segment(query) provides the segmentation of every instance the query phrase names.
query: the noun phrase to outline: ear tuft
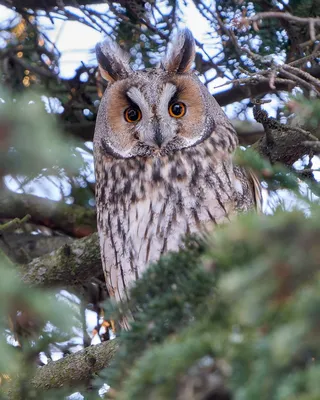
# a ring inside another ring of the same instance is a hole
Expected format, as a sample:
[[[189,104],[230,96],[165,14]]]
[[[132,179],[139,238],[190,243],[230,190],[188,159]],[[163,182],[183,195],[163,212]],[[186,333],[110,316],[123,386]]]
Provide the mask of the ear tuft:
[[[109,41],[104,41],[106,42],[96,44],[96,54],[99,66],[100,74],[101,72],[102,77],[110,82],[127,78],[132,71],[129,64],[129,55],[124,52],[116,43]]]
[[[185,29],[178,32],[171,45],[162,63],[163,68],[168,72],[173,73],[186,73],[190,71],[193,62],[195,57],[195,44],[193,36],[189,29]]]

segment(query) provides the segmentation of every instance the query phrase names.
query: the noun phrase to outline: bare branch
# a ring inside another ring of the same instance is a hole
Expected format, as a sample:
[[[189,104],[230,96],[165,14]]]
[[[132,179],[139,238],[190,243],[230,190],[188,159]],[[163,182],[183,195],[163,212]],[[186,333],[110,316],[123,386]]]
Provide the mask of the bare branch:
[[[268,12],[264,12],[258,13],[251,17],[245,19],[252,22],[256,22],[260,20],[273,18],[284,19],[288,21],[293,22],[300,24],[308,24],[312,23],[314,27],[315,26],[320,25],[320,18],[308,18],[298,17],[286,12],[281,12],[272,11]]]
[[[293,73],[297,75],[301,75],[304,79],[305,81],[309,81],[316,87],[320,88],[320,80],[316,78],[315,78],[310,74],[307,72],[295,67],[288,65],[284,64],[286,65],[283,65],[283,69]]]
[[[312,45],[314,42],[315,41],[320,39],[320,34],[319,34],[314,37],[314,38],[300,44],[299,43],[299,47],[303,49],[304,48]]]
[[[319,66],[304,70],[304,78],[311,82],[312,82],[313,88],[306,80],[302,80],[298,77],[290,73],[291,79],[282,79],[281,76],[285,77],[289,76],[287,71],[282,71],[289,65],[289,68],[294,67],[309,60],[311,56],[308,56],[294,62],[277,67],[278,75],[281,78],[273,78],[272,83],[274,87],[270,87],[270,80],[272,75],[277,71],[271,70],[262,71],[251,76],[232,81],[232,82],[237,83],[232,88],[214,95],[215,98],[221,106],[225,106],[234,102],[238,102],[250,97],[253,98],[261,96],[270,93],[275,93],[281,91],[291,91],[293,87],[302,84],[310,90],[317,91],[314,87],[316,82],[318,87],[319,82],[318,82],[320,75],[320,68]],[[269,74],[270,74],[270,77],[264,77]],[[313,54],[312,58],[316,58]]]
[[[280,83],[274,82],[275,89],[271,89],[269,84],[269,80],[265,81],[257,82],[257,84],[240,85],[236,85],[230,89],[216,94],[214,96],[217,101],[221,106],[225,106],[232,103],[241,101],[248,98],[262,96],[268,93],[274,93],[280,91],[291,91],[294,85],[288,85],[288,83]]]
[[[57,202],[31,195],[19,194],[6,191],[0,194],[0,218],[11,219],[18,218],[22,218],[29,214],[32,222],[46,226],[55,229],[60,230],[74,237],[80,238],[91,234],[96,231],[96,215],[94,210],[89,209],[76,205],[69,205],[62,202]]]
[[[291,80],[297,83],[295,84],[300,87],[303,88],[310,92],[313,91],[319,96],[320,96],[320,92],[310,83],[303,79],[299,77],[294,73],[289,72],[285,67],[284,65],[281,71],[281,75],[282,75]]]

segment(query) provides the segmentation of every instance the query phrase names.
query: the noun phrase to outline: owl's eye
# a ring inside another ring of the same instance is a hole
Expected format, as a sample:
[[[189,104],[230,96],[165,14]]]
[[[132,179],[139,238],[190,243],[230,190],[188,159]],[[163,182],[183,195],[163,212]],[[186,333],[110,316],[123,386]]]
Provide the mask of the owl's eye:
[[[124,117],[127,122],[131,123],[140,121],[142,117],[142,113],[141,112],[138,108],[134,107],[128,107],[124,112]]]
[[[184,116],[186,111],[186,107],[184,103],[180,102],[176,102],[169,105],[169,112],[170,116],[176,118],[180,118]]]

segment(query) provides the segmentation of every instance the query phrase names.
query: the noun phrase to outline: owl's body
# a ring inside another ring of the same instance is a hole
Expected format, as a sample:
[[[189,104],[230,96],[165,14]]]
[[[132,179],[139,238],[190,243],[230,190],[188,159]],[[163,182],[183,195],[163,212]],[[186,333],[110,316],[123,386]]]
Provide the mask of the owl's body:
[[[102,260],[109,293],[120,301],[126,300],[130,286],[150,264],[169,251],[178,250],[185,235],[210,230],[216,225],[230,220],[238,212],[250,210],[255,206],[254,184],[243,170],[233,165],[232,155],[237,145],[237,138],[234,130],[223,112],[206,88],[190,70],[194,55],[194,43],[189,31],[182,31],[162,68],[133,72],[119,54],[113,58],[110,47],[98,49],[100,68],[105,77],[111,81],[103,97],[98,114],[94,142],[98,223]]]

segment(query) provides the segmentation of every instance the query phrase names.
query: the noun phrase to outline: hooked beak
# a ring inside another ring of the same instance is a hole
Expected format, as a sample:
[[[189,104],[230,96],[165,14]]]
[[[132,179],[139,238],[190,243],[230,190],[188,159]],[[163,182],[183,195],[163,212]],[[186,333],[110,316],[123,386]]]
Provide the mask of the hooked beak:
[[[154,127],[154,137],[153,139],[156,145],[157,145],[160,149],[163,143],[163,136],[161,132],[159,124],[157,122]]]
[[[155,121],[150,125],[150,129],[145,137],[144,136],[143,142],[148,145],[152,147],[159,148],[163,145],[164,139],[164,138],[161,132],[160,125],[158,122],[159,121]]]

